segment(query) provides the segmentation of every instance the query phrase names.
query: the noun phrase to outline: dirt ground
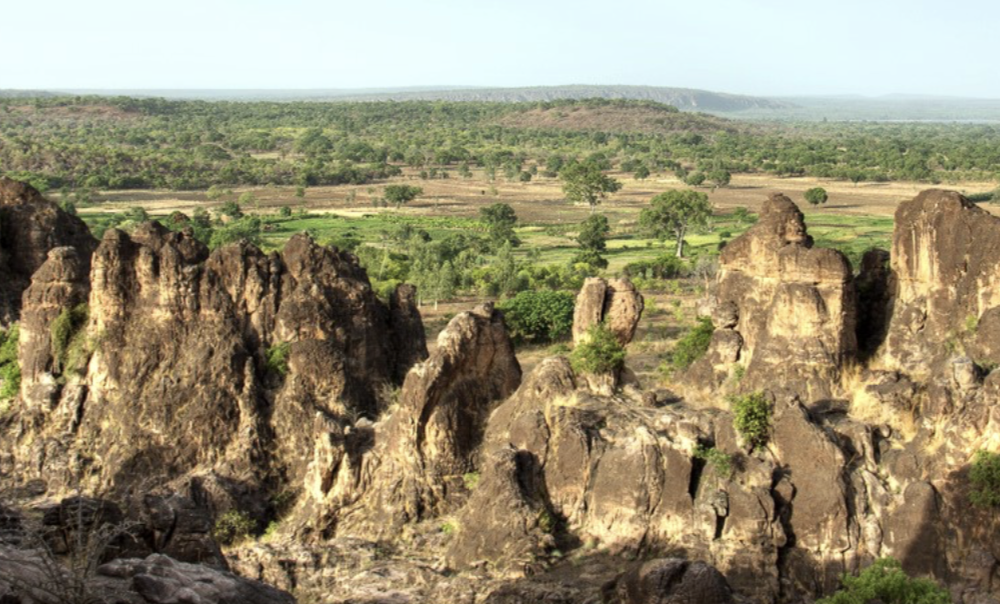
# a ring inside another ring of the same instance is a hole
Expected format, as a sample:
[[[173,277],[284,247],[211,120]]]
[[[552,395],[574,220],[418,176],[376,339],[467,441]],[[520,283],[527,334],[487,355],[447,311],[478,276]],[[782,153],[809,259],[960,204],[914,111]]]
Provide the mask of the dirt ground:
[[[455,216],[477,216],[480,207],[497,202],[508,203],[513,207],[522,223],[543,223],[580,222],[589,212],[589,207],[569,205],[565,200],[558,179],[540,177],[528,183],[512,183],[500,178],[490,184],[478,171],[470,180],[454,176],[448,179],[421,180],[408,173],[394,180],[419,186],[424,189],[424,195],[398,211],[412,215]],[[720,212],[742,206],[754,210],[773,192],[782,192],[803,205],[803,191],[819,185],[828,191],[830,199],[822,208],[824,212],[861,215],[892,216],[898,203],[932,186],[925,183],[902,182],[853,184],[845,181],[810,178],[778,178],[771,175],[734,175],[728,188],[700,188]],[[367,186],[344,185],[328,187],[309,187],[303,199],[295,198],[294,187],[235,188],[233,197],[250,190],[257,198],[259,211],[274,211],[281,206],[304,207],[313,212],[330,212],[342,215],[358,215],[380,211],[372,207],[372,198],[380,196],[383,185]],[[199,207],[215,207],[223,202],[210,202],[203,192],[165,192],[143,190],[106,192],[97,197],[100,202],[90,207],[80,209],[80,213],[118,211],[140,205],[153,214],[164,214],[177,210],[190,212]],[[672,176],[655,176],[643,181],[636,181],[627,174],[617,174],[623,185],[622,190],[609,198],[600,209],[612,220],[632,220],[653,196],[664,191],[689,187]],[[987,182],[964,182],[938,185],[967,193],[973,193],[993,190],[996,184]]]

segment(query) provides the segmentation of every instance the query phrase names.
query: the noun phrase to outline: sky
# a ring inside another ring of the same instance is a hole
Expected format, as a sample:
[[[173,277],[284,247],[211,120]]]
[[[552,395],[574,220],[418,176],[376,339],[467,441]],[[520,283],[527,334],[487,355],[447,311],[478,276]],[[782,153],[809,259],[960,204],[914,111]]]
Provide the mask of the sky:
[[[896,93],[1000,98],[1000,72],[996,65],[1000,2],[981,0],[928,1],[922,0],[685,0],[575,0],[169,0],[4,0],[0,41],[0,89],[314,89],[411,87],[440,85],[508,87],[571,84],[622,84],[682,87],[765,96]]]

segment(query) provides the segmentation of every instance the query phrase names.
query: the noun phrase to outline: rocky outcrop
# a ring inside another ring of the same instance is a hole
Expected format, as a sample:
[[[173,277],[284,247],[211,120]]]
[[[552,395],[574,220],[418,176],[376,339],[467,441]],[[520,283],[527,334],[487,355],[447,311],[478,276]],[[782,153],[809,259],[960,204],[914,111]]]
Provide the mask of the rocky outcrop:
[[[397,530],[400,524],[439,514],[446,508],[451,493],[463,490],[461,476],[477,467],[476,455],[490,411],[520,385],[521,371],[500,313],[489,304],[457,315],[439,335],[434,355],[410,371],[399,395],[398,405],[389,417],[352,441],[349,434],[332,433],[320,440],[310,469],[309,492],[313,503],[328,514],[323,530],[328,532],[339,526],[349,534],[381,534]]]
[[[725,365],[735,361],[746,370],[740,386],[745,389],[768,389],[782,395],[797,395],[807,402],[828,398],[844,362],[854,358],[857,352],[855,292],[850,262],[838,251],[813,247],[812,238],[807,234],[802,214],[792,201],[783,195],[774,194],[763,204],[758,223],[728,244],[721,254],[716,290],[717,308],[726,316],[717,327],[708,356],[693,369],[691,382],[719,386],[720,378],[730,374]]]
[[[606,280],[602,278],[592,277],[586,279],[575,303],[573,329],[573,340],[576,345],[585,338],[588,330],[595,324],[605,323],[616,336],[622,345],[628,344],[633,338],[644,307],[643,297],[628,279],[618,279]]]
[[[82,220],[61,210],[57,204],[46,199],[30,185],[0,176],[0,279],[4,284],[0,291],[0,324],[7,325],[18,320],[20,316],[22,294],[29,286],[33,275],[46,261],[51,250],[60,247],[73,247],[77,249],[77,261],[81,263],[84,273],[89,269],[90,255],[96,246],[96,242]]]
[[[724,577],[714,568],[702,562],[691,562],[680,559],[659,559],[637,565],[624,574],[604,591],[612,596],[605,601],[611,604],[686,604],[696,602],[700,604],[731,604],[734,600],[732,592]]]
[[[39,270],[25,296],[21,401],[4,443],[3,462],[20,482],[46,483],[52,492],[80,485],[94,492],[123,493],[142,482],[142,490],[168,483],[183,491],[185,481],[198,478],[210,494],[215,513],[234,506],[263,516],[268,491],[300,490],[315,447],[309,427],[317,415],[344,428],[356,418],[376,415],[380,400],[406,365],[426,352],[419,343],[403,349],[392,346],[396,324],[413,336],[417,311],[404,292],[391,311],[376,300],[364,271],[350,255],[316,245],[306,234],[291,238],[282,253],[265,254],[246,243],[225,247],[211,253],[187,232],[172,232],[155,223],[145,223],[129,234],[111,228],[94,254],[89,279],[85,278],[87,264],[77,249],[57,248]],[[84,321],[72,324],[66,340],[74,343],[74,371],[68,371],[50,339],[51,325],[60,312],[80,306]]]
[[[885,342],[878,354],[883,362],[913,373],[926,374],[964,345],[982,362],[997,363],[1000,359],[993,336],[1000,310],[1000,219],[979,208],[955,191],[929,190],[899,205],[896,213],[891,256],[891,267],[893,282],[892,316]]]
[[[193,602],[204,604],[294,604],[295,600],[290,594],[258,582],[238,577],[230,573],[176,561],[164,555],[152,555],[144,559],[120,559],[98,566],[93,574],[78,575],[62,567],[41,551],[17,550],[0,546],[0,566],[4,571],[0,576],[0,600],[12,604],[63,604],[70,601],[112,601],[122,604],[189,604]]]

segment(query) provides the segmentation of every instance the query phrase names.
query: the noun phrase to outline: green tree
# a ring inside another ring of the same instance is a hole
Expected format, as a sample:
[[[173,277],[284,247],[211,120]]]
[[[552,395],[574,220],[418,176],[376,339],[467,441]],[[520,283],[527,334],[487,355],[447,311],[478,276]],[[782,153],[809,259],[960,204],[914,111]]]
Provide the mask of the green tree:
[[[709,180],[711,180],[715,187],[727,187],[731,181],[731,174],[728,170],[721,169],[710,171],[707,176]]]
[[[582,248],[574,258],[574,262],[583,262],[599,268],[606,268],[608,264],[602,255],[606,250],[606,244],[607,236],[610,232],[610,226],[605,215],[591,214],[581,225],[577,240]]]
[[[675,242],[675,255],[679,258],[683,258],[684,237],[691,227],[705,226],[712,213],[712,209],[706,194],[689,190],[676,190],[659,194],[651,200],[651,207],[645,209],[640,213],[639,226],[652,236],[660,239],[673,238]]]
[[[552,341],[568,335],[572,331],[575,297],[571,292],[544,290],[523,291],[498,305],[498,309],[504,312],[504,320],[516,342],[539,342]]]
[[[682,180],[687,184],[691,186],[701,186],[706,181],[706,176],[703,172],[697,171],[686,175]]]
[[[235,201],[228,201],[219,208],[219,213],[224,216],[234,219],[241,219],[244,215],[241,204]]]
[[[395,205],[397,209],[402,205],[411,202],[419,196],[423,194],[423,188],[410,185],[387,185],[384,190],[383,195],[386,201],[391,204]]]
[[[591,213],[596,210],[596,206],[611,193],[618,192],[621,188],[620,182],[604,174],[595,162],[576,162],[566,166],[559,172],[559,176],[563,182],[562,187],[568,200],[575,203],[588,203]]]
[[[828,199],[827,191],[823,188],[819,187],[809,188],[804,194],[804,197],[807,202],[815,206],[816,205],[824,204]]]
[[[514,231],[517,220],[515,211],[509,204],[501,203],[496,203],[480,209],[480,219],[486,228],[492,247],[496,249],[508,242],[515,247],[521,244]]]
[[[883,558],[877,560],[857,576],[845,574],[842,579],[842,589],[829,597],[818,600],[816,604],[867,604],[875,602],[883,604],[951,604],[951,599],[947,590],[929,578],[911,578],[905,574],[899,562],[891,558]]]
[[[650,171],[648,167],[644,164],[640,164],[635,170],[633,175],[635,180],[644,180],[650,176]]]

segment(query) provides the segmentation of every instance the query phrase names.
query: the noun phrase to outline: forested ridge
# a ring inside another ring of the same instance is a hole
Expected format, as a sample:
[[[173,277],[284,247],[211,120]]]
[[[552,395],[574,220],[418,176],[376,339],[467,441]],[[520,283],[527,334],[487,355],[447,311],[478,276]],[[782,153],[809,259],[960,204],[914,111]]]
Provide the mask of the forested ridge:
[[[522,171],[554,176],[567,161],[590,159],[607,169],[644,175],[673,172],[686,179],[692,174],[716,172],[802,175],[860,181],[916,180],[930,183],[995,179],[1000,161],[1000,125],[842,122],[775,125],[736,121],[703,114],[682,113],[673,107],[649,101],[593,99],[526,103],[448,102],[426,101],[351,103],[319,102],[214,102],[112,97],[0,98],[0,172],[47,189],[203,189],[213,185],[317,185],[362,184],[393,176],[406,166],[423,169],[428,177],[462,176],[471,168],[485,168],[488,177],[522,178]]]

